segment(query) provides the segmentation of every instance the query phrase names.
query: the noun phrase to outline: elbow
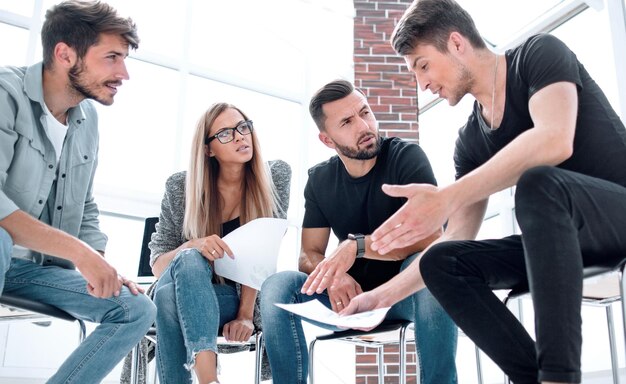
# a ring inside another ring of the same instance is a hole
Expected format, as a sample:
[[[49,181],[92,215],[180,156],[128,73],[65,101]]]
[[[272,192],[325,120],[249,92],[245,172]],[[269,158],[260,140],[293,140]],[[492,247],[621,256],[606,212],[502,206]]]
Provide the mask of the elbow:
[[[573,141],[569,141],[564,142],[557,148],[553,152],[555,157],[552,162],[552,165],[557,165],[562,163],[570,158],[573,154],[574,148]]]
[[[301,272],[309,274],[310,272],[310,268],[308,267],[308,263],[304,262],[301,260],[299,260],[298,265],[298,271]]]
[[[164,271],[162,266],[160,264],[158,258],[154,263],[151,268],[151,270],[153,274],[156,278],[160,278],[160,277],[163,272]]]
[[[303,256],[303,255],[300,255],[299,259],[298,257],[298,271],[306,273],[307,268],[306,257]]]
[[[573,155],[574,147],[574,137],[575,129],[562,129],[552,131],[547,135],[545,135],[542,141],[542,145],[538,149],[539,153],[545,154],[543,161],[545,165],[557,166],[568,159]]]

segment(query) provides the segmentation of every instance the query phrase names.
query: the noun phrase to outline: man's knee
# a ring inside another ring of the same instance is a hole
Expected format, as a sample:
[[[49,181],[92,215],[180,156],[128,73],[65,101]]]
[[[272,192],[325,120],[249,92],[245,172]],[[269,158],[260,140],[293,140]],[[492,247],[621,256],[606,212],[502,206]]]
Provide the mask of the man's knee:
[[[139,294],[136,296],[132,295],[129,305],[133,314],[130,318],[134,318],[136,323],[149,327],[154,323],[156,316],[157,310],[155,304],[147,296],[143,294]]]
[[[117,298],[113,297],[112,306],[106,313],[101,322],[106,323],[134,324],[139,327],[145,327],[146,329],[153,324],[156,317],[156,308],[153,302],[144,294],[133,295],[125,286],[121,294]]]
[[[140,302],[141,302],[139,310],[141,310],[144,314],[143,318],[143,322],[152,325],[155,321],[157,310],[155,304],[145,295],[142,294],[137,297],[141,297]]]
[[[526,170],[520,177],[517,183],[515,193],[515,201],[516,207],[524,207],[530,205],[534,206],[543,201],[546,197],[551,198],[555,192],[555,188],[559,188],[560,180],[559,174],[563,171],[555,167],[547,166],[538,166]]]
[[[422,257],[419,261],[420,272],[424,281],[427,286],[435,281],[437,276],[439,276],[446,268],[447,262],[448,264],[447,258],[449,258],[453,251],[453,242],[444,242],[433,245]]]
[[[547,166],[539,166],[526,170],[520,177],[517,184],[515,192],[515,211],[518,222],[521,226],[533,224],[538,217],[542,217],[549,210],[567,202],[567,196],[564,195],[565,192],[562,175],[563,170],[555,167]]]
[[[273,306],[274,303],[286,303],[293,294],[301,289],[302,285],[305,281],[301,272],[293,271],[282,271],[272,275],[266,279],[261,288],[261,307]]]

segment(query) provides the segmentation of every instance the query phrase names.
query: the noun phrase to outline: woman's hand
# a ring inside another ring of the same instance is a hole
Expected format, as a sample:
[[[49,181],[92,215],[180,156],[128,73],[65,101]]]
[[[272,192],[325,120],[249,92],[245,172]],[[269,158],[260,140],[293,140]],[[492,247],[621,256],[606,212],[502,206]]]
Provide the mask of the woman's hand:
[[[245,342],[249,340],[254,330],[254,327],[252,319],[237,318],[237,319],[225,324],[223,328],[223,335],[227,341],[232,342]]]
[[[234,260],[234,256],[232,251],[229,247],[219,236],[215,235],[211,235],[206,237],[198,239],[190,240],[188,243],[188,247],[197,249],[205,258],[211,261],[222,258],[225,254]]]

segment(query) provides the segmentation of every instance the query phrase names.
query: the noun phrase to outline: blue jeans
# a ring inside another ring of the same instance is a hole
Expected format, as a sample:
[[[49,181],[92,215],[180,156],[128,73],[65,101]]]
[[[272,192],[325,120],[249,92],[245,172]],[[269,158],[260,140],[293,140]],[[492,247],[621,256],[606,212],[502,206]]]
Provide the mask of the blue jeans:
[[[212,284],[213,271],[208,261],[195,249],[184,249],[177,254],[159,280],[156,287],[154,300],[157,307],[157,366],[160,384],[171,384],[192,383],[191,370],[194,366],[196,353],[209,350],[217,353],[217,341],[218,333],[224,324],[236,318],[240,300],[235,286],[224,284]]]
[[[120,296],[104,299],[96,298],[88,294],[85,280],[79,272],[54,266],[42,266],[27,260],[11,258],[12,246],[12,239],[4,229],[0,228],[0,290],[23,297],[49,304],[65,311],[80,319],[100,324],[73,352],[50,379],[47,383],[92,383],[101,382],[105,377],[130,350],[136,344],[142,339],[154,321],[156,311],[152,302],[144,295],[133,295],[125,286]]]
[[[528,170],[519,179],[515,194],[516,216],[523,235],[494,240],[442,242],[432,247],[421,261],[420,267],[427,286],[458,325],[515,383],[535,383],[543,381],[577,383],[581,381],[581,367],[582,323],[581,310],[583,267],[610,264],[623,259],[626,251],[626,188],[618,184],[553,167],[542,166]],[[491,290],[529,288],[534,304],[536,342],[533,338]]]
[[[284,271],[273,275],[266,280],[261,289],[261,314],[265,344],[273,375],[273,384],[306,384],[308,373],[308,348],[299,316],[275,306],[274,303],[300,303],[317,299],[327,307],[331,307],[327,293],[308,295],[299,292],[307,277],[305,273],[293,271]],[[419,361],[421,383],[457,383],[455,360],[457,339],[457,328],[428,290],[424,289],[395,304],[387,314],[387,319],[413,321],[415,325],[415,338]],[[403,263],[403,269],[415,258],[414,254]],[[316,323],[316,325],[335,331],[335,327]]]

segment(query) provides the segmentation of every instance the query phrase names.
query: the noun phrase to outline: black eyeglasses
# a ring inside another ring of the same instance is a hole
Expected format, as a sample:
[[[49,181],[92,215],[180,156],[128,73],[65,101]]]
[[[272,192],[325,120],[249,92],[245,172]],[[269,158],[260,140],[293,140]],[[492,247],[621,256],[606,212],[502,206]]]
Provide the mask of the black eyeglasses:
[[[207,137],[205,140],[205,144],[209,144],[213,140],[217,138],[220,143],[225,144],[230,142],[234,140],[235,134],[234,135],[235,130],[242,135],[248,135],[252,133],[253,129],[253,122],[250,120],[244,120],[237,124],[237,126],[233,128],[225,128],[216,133],[215,135]]]

